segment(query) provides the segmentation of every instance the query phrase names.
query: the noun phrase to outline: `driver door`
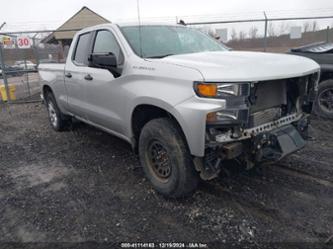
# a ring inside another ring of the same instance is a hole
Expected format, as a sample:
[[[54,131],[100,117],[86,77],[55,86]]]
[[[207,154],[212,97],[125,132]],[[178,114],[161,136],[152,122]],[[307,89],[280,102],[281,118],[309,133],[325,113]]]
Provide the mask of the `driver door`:
[[[86,97],[87,107],[87,112],[88,120],[95,124],[103,127],[118,133],[123,133],[123,121],[121,116],[123,104],[123,95],[121,89],[121,80],[119,80],[118,75],[114,75],[110,70],[106,69],[89,67],[87,70],[87,75],[91,77],[86,79],[86,86],[85,84],[87,99]],[[124,62],[124,57],[118,42],[111,30],[102,29],[104,30],[97,30],[95,34],[92,51],[93,54],[102,54],[113,53],[117,59],[117,68],[121,69]]]

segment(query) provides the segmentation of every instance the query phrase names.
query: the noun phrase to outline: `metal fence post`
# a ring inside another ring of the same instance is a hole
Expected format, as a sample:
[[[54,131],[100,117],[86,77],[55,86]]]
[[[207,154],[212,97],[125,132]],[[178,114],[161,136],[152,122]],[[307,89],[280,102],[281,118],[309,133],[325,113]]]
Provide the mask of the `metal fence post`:
[[[24,73],[27,85],[29,97],[31,97],[31,91],[29,81],[29,75],[27,67],[27,53],[25,48],[24,51],[24,71],[25,69]]]
[[[7,79],[6,70],[4,60],[3,45],[4,44],[0,43],[0,63],[2,71],[2,76],[4,83],[5,88],[7,97],[7,102],[10,103],[11,101],[10,96],[10,92]]]
[[[264,52],[268,51],[267,50],[267,40],[268,24],[268,19],[266,13],[267,12],[264,12],[265,22],[264,41]]]
[[[33,43],[33,52],[36,60],[36,64],[38,67],[39,63],[39,56],[37,47],[36,42],[36,37],[38,34],[37,32],[33,37],[32,41]]]

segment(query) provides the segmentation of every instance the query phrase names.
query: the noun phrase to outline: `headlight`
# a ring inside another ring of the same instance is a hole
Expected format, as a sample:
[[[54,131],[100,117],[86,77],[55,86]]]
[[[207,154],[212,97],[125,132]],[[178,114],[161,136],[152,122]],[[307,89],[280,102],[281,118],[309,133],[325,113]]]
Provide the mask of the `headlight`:
[[[198,82],[194,83],[194,90],[199,97],[210,98],[224,98],[242,96],[249,96],[250,92],[250,84],[248,83],[201,83]]]
[[[248,109],[245,109],[241,110],[223,110],[215,112],[212,112],[207,114],[206,123],[209,125],[217,125],[222,123],[225,124],[230,124],[246,122],[248,121],[249,114],[249,110]]]
[[[212,112],[207,114],[207,123],[217,123],[217,122],[230,120],[235,121],[238,119],[238,111],[236,110],[227,110],[229,111]]]

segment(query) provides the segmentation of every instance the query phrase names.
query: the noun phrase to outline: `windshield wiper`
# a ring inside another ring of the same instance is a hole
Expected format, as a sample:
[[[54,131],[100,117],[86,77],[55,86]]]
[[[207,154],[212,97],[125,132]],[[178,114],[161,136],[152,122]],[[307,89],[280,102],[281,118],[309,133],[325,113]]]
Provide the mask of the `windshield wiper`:
[[[174,55],[175,54],[166,54],[164,55],[151,56],[145,58],[163,58]]]

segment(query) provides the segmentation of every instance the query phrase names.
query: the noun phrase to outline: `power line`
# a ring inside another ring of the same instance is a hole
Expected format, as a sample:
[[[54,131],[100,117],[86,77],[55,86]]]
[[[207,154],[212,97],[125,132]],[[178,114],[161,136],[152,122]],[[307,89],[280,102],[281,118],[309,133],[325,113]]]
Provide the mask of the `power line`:
[[[227,13],[200,15],[190,15],[184,16],[178,15],[178,17],[193,25],[214,24],[232,23],[253,22],[259,22],[264,21],[263,12],[253,11],[251,12]],[[316,19],[330,19],[333,15],[333,9],[325,9],[321,9],[305,10],[283,10],[267,11],[266,13],[268,18],[272,21],[303,20]],[[53,30],[61,25],[61,21],[50,21],[46,22],[40,21],[31,21],[27,22],[21,22],[7,23],[5,30],[8,32],[15,30],[29,31],[29,30],[39,30],[44,29]],[[162,17],[140,17],[143,22],[162,22],[175,23],[176,17],[174,16],[166,16]],[[138,17],[134,18],[118,19],[110,19],[114,22],[136,22]],[[85,18],[83,21],[89,22],[90,20],[94,20],[94,18]],[[307,12],[308,14],[300,14]],[[311,11],[311,16],[309,15]]]
[[[229,21],[222,21],[224,20],[218,21],[199,22],[193,22],[191,23],[189,22],[186,24],[190,25],[194,25],[213,24],[234,23],[240,23],[259,22],[265,22],[266,20],[270,22],[277,21],[283,21],[302,20],[321,19],[333,19],[333,15],[329,15],[331,16],[319,16],[305,17],[279,18],[274,18],[250,19],[244,19]]]
[[[223,17],[234,18],[238,18],[241,16],[252,16],[254,20],[258,16],[262,17],[262,11],[251,11],[247,12],[240,12],[218,13],[198,15],[176,15],[183,18],[210,18],[214,19]],[[321,14],[324,12],[329,12],[333,14],[333,9],[321,8],[316,9],[309,9],[287,10],[279,10],[265,11],[268,17],[274,14],[279,14],[279,16],[283,16],[283,14],[287,14],[300,15],[306,12],[310,13],[313,15]],[[14,26],[27,26],[33,24],[49,25],[50,24],[60,24],[64,21],[59,19],[60,20],[51,20],[21,21],[11,22],[7,25]],[[161,20],[175,20],[175,16],[162,16],[156,17],[158,16],[152,17],[140,17],[144,20],[154,20],[152,19]],[[137,20],[137,16],[132,18],[118,18],[114,19],[110,18],[112,20],[126,21],[131,20]],[[85,18],[84,21],[95,20],[92,18]]]

